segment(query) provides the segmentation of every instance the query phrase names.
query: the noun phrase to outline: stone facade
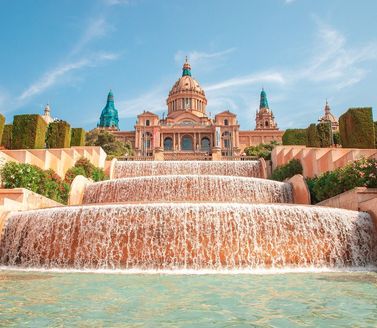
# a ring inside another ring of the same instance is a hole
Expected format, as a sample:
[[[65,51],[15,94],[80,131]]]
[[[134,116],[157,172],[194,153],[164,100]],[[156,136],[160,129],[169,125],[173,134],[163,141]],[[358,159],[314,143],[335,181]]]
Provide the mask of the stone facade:
[[[206,113],[207,100],[205,92],[198,83],[191,75],[191,67],[186,58],[182,71],[182,75],[176,82],[169,93],[167,100],[168,116],[161,118],[152,112],[146,111],[138,115],[134,131],[111,131],[119,141],[130,142],[137,156],[152,156],[159,152],[172,155],[194,153],[198,155],[207,155],[234,156],[241,155],[246,147],[272,141],[280,142],[284,131],[278,130],[273,114],[269,109],[265,90],[261,92],[261,104],[257,116],[257,126],[255,130],[241,131],[237,116],[228,110],[218,113],[214,118],[210,118]],[[263,121],[262,125],[258,124],[259,120]]]

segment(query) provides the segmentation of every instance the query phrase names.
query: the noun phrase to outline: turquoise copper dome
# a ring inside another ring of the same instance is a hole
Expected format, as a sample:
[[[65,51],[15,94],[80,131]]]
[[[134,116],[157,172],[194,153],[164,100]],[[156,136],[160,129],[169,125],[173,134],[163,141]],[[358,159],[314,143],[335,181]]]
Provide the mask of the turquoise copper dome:
[[[103,109],[100,117],[100,121],[98,125],[98,127],[103,128],[114,128],[118,130],[119,130],[119,123],[118,112],[114,104],[114,96],[111,90],[110,91],[108,95],[106,105]]]

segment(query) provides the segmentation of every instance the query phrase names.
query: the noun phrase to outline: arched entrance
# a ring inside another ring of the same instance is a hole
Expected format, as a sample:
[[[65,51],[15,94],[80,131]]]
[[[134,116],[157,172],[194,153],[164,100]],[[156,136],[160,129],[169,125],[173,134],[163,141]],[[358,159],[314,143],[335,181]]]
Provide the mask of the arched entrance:
[[[173,150],[173,142],[172,138],[168,137],[164,139],[164,149],[165,151],[169,151]]]
[[[193,151],[193,141],[192,136],[188,135],[184,135],[181,140],[181,150],[186,151]]]
[[[203,151],[207,151],[207,153],[210,149],[210,141],[208,137],[203,137],[201,141],[201,150]]]

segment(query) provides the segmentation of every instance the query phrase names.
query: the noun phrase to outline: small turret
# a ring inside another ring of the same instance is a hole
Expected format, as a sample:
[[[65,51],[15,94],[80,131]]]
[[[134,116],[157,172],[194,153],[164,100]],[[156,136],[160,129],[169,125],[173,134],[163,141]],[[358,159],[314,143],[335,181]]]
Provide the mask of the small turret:
[[[191,67],[188,61],[188,59],[186,55],[186,59],[182,69],[182,77],[185,76],[191,76]]]
[[[45,108],[44,109],[44,114],[42,116],[43,120],[48,124],[54,121],[54,120],[51,116],[51,110],[49,104],[46,104]]]

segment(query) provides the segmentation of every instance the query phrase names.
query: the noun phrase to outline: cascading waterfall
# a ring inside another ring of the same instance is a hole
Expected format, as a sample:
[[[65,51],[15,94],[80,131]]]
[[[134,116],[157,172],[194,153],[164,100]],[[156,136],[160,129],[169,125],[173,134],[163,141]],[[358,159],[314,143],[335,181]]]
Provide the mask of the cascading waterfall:
[[[1,263],[12,266],[60,268],[165,269],[218,269],[271,268],[322,266],[335,267],[362,266],[376,263],[377,234],[369,214],[337,209],[290,205],[254,204],[208,204],[95,205],[70,208],[60,208],[17,213],[10,218],[6,228],[1,248]]]
[[[134,177],[160,175],[191,175],[195,174],[202,175],[225,175],[232,176],[255,177],[260,177],[261,166],[259,161],[118,161],[115,166],[114,174],[114,178]]]
[[[89,185],[84,193],[84,206],[54,208],[13,213],[7,220],[0,241],[0,265],[28,268],[119,269],[163,270],[186,269],[200,270],[205,269],[216,270],[323,267],[342,268],[377,265],[377,231],[370,216],[366,213],[330,208],[284,204],[292,201],[291,184],[260,179],[260,163],[256,161],[234,162],[219,162],[119,162],[114,169],[117,179]]]
[[[96,183],[89,185],[85,193],[83,203],[88,204],[130,202],[224,202],[249,203],[292,203],[292,193],[290,184],[275,181],[256,178],[250,178],[226,176],[192,175],[173,176],[168,175],[166,176],[156,176],[129,178],[118,179]]]

